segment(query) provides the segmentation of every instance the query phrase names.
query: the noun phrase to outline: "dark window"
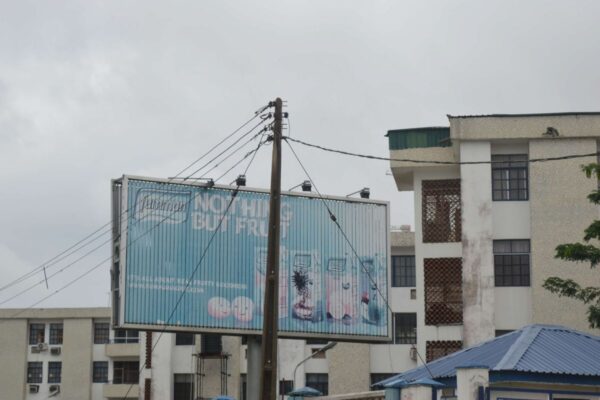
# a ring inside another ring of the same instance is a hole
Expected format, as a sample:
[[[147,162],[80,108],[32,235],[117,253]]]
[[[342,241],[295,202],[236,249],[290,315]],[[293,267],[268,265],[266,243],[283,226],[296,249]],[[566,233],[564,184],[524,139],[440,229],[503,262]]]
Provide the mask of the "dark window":
[[[501,336],[510,333],[514,331],[512,330],[495,330],[495,337]]]
[[[425,325],[437,325],[458,324],[462,324],[462,262],[461,258],[433,258],[424,260],[425,302]]]
[[[306,339],[306,344],[309,345],[325,345],[329,343],[329,341],[324,339]]]
[[[455,400],[457,399],[456,390],[455,388],[444,388],[443,390],[442,388],[441,399],[442,400]]]
[[[462,341],[449,341],[426,341],[426,362],[429,362],[453,353],[462,349]]]
[[[395,344],[417,344],[417,328],[416,313],[394,313],[395,333]]]
[[[380,390],[384,388],[376,385],[376,384],[384,380],[392,377],[398,375],[397,373],[374,373],[370,374],[370,381],[371,389],[374,390]]]
[[[114,344],[115,343],[138,343],[139,341],[139,331],[135,330],[131,330],[117,329],[119,330],[115,330]]]
[[[492,193],[494,201],[519,201],[528,200],[528,154],[520,154],[518,155],[492,155]]]
[[[192,398],[193,389],[193,385],[192,374],[174,374],[174,400],[188,400]]]
[[[240,377],[240,386],[241,384],[240,391],[240,400],[247,400],[247,375],[245,374],[241,374]]]
[[[241,344],[243,345],[247,345],[248,341],[248,336],[245,335],[241,337]]]
[[[139,379],[139,361],[115,361],[113,367],[113,384],[134,384],[138,383]]]
[[[279,391],[280,395],[286,395],[294,389],[293,386],[293,381],[291,380],[280,380],[279,383]]]
[[[422,182],[422,231],[424,243],[457,242],[461,241],[461,203],[460,180],[427,180]]]
[[[201,353],[206,354],[218,354],[222,353],[222,336],[218,334],[203,334],[201,337]]]
[[[415,274],[415,256],[392,256],[392,287],[416,287]]]
[[[49,343],[53,345],[62,344],[63,342],[63,324],[61,323],[52,323],[50,324]]]
[[[60,362],[49,362],[48,365],[48,383],[60,383],[61,381],[61,375],[62,363]]]
[[[176,333],[176,345],[194,345],[195,343],[195,335],[191,333]]]
[[[328,395],[328,374],[320,373],[306,373],[306,386],[315,389],[319,391],[324,395]]]
[[[494,262],[495,286],[499,287],[504,286],[530,286],[530,240],[493,240]]]
[[[41,362],[28,362],[27,379],[27,383],[42,383],[43,379],[43,363]]]
[[[29,338],[29,344],[34,345],[40,343],[44,343],[45,341],[45,324],[36,323],[32,323],[31,325],[30,323]]]
[[[103,322],[101,323],[94,323],[94,344],[104,344],[109,343],[109,323],[105,323]]]
[[[104,383],[108,382],[108,362],[106,361],[97,361],[93,362],[93,382],[96,383]]]

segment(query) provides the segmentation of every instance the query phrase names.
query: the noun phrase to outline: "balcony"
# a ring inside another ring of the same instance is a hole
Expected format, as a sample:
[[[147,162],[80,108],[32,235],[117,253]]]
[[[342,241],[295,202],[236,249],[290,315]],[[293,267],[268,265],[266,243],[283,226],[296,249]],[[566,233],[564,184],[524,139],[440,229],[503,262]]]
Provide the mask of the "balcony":
[[[109,398],[120,399],[129,398],[138,399],[139,395],[139,384],[136,383],[132,385],[130,384],[103,384],[103,398]]]
[[[450,129],[447,127],[427,127],[423,128],[392,130],[388,131],[387,135],[389,143],[390,157],[395,160],[390,162],[390,166],[399,191],[407,191],[414,190],[413,179],[414,173],[417,169],[436,168],[453,168],[446,164],[432,163],[428,163],[429,160],[433,161],[454,162],[458,159],[455,147],[453,147],[450,138]],[[423,161],[416,163],[409,160]]]
[[[139,337],[125,337],[123,338],[115,338],[105,345],[105,353],[107,357],[115,358],[116,357],[139,357],[140,353],[139,344]]]

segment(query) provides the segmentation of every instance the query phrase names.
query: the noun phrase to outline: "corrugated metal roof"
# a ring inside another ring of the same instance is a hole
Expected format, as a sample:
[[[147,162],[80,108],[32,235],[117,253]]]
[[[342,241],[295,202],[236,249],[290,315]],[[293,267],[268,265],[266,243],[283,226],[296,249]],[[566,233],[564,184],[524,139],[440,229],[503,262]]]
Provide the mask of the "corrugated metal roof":
[[[432,379],[455,378],[457,368],[473,365],[489,368],[491,372],[496,371],[508,371],[586,376],[600,376],[600,337],[591,335],[560,326],[544,325],[531,325],[518,330],[436,360],[428,364],[376,383],[378,387],[401,379],[408,382],[428,378]]]

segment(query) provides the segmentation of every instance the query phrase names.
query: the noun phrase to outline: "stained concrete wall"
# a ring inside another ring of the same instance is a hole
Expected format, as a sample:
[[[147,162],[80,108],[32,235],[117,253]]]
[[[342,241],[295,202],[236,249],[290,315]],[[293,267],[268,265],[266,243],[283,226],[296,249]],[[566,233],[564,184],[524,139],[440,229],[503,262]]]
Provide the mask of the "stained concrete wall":
[[[0,328],[2,332],[0,336],[0,359],[2,362],[2,372],[0,375],[0,386],[2,393],[2,397],[8,399],[22,399],[25,397],[28,345],[28,323],[24,318],[19,320],[0,320]]]
[[[92,353],[93,327],[91,318],[85,319],[65,319],[63,323],[63,329],[62,364],[61,399],[66,400],[89,400],[91,397]]]
[[[461,169],[462,238],[462,282],[464,341],[463,346],[468,347],[494,337],[494,271],[492,245],[492,210],[491,169],[490,164],[462,164]],[[477,161],[489,161],[491,157],[491,147],[490,142],[460,142],[460,154],[462,162]]]
[[[337,346],[327,352],[327,358],[330,366],[334,364],[335,368],[329,368],[329,394],[333,395],[337,394],[361,392],[368,391],[370,383],[370,364],[368,361],[370,358],[370,349],[368,344],[346,343],[338,343]]]
[[[587,179],[580,168],[581,164],[596,162],[595,156],[547,163],[530,163],[531,245],[531,284],[533,295],[533,322],[565,325],[575,329],[592,332],[598,335],[598,330],[590,330],[586,315],[587,307],[577,301],[557,296],[542,288],[543,281],[550,276],[558,276],[564,278],[572,278],[584,286],[600,286],[600,272],[596,269],[591,270],[588,263],[575,263],[554,259],[555,247],[560,244],[582,241],[583,231],[593,220],[598,218],[598,207],[590,203],[586,197],[597,186],[596,179]],[[596,140],[588,139],[541,139],[530,141],[530,157],[535,158],[587,153],[596,151]]]

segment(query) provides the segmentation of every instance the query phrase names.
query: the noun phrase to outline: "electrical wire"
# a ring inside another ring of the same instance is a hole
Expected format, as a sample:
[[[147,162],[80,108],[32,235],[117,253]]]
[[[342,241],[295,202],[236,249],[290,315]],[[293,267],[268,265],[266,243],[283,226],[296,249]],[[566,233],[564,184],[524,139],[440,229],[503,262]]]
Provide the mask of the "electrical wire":
[[[372,276],[368,268],[364,264],[353,244],[340,224],[337,218],[331,209],[318,189],[317,185],[310,175],[297,154],[287,139],[286,142],[307,177],[312,183],[319,198],[326,209],[331,219],[338,229],[346,242],[351,249],[354,255],[359,262],[363,270],[366,274],[382,300],[383,300],[390,313],[394,313],[388,301],[387,297],[383,295],[379,286]],[[433,379],[434,377],[426,364],[423,364],[431,376]]]
[[[330,148],[324,146],[313,144],[287,136],[282,139],[294,142],[309,147],[314,148],[328,152],[349,156],[382,161],[393,161],[414,163],[421,164],[456,165],[468,165],[491,164],[497,164],[504,163],[507,161],[495,161],[491,160],[483,161],[443,161],[418,159],[396,158],[390,158],[370,155],[357,153]],[[592,152],[594,153],[575,154],[553,157],[537,158],[520,161],[518,162],[537,163],[582,158],[600,155],[600,152]]]
[[[112,222],[112,219],[76,243],[32,270],[26,273],[0,288],[0,292],[31,278],[41,271],[50,267],[74,254],[92,243],[111,231],[110,228],[92,240],[84,244],[81,244],[95,235],[103,229],[109,226]],[[266,121],[270,117],[262,118],[261,113],[269,107],[270,103],[258,110],[253,117],[248,120],[205,153],[187,166],[174,177],[169,179],[170,182],[178,178],[184,172],[200,161],[220,145],[232,137],[246,126],[257,117],[261,116],[261,121],[217,156],[212,159],[209,163],[216,159],[225,152],[229,150],[245,137]],[[33,287],[29,287],[28,289],[0,303],[1,305],[31,289]],[[121,224],[129,210],[129,209],[121,213]],[[196,170],[192,175],[203,169],[207,164]],[[191,177],[191,175],[184,179],[184,181]],[[93,251],[85,254],[90,255]],[[110,239],[103,243],[105,245]],[[100,245],[94,251],[101,247]],[[80,261],[83,257],[76,261]]]

